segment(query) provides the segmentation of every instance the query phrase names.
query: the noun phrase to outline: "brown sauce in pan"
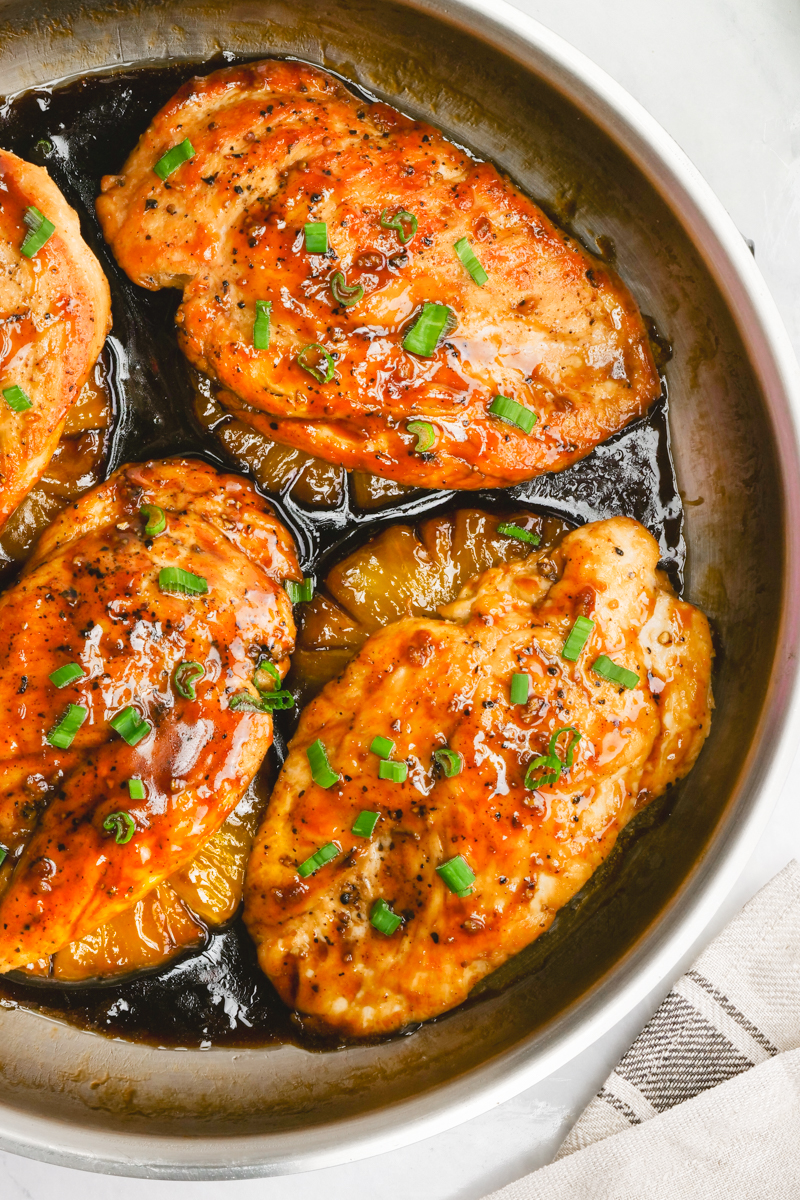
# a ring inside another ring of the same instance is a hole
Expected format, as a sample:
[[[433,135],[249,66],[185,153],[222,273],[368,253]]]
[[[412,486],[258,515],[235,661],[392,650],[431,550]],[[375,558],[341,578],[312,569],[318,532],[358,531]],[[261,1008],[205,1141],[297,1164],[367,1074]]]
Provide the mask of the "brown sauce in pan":
[[[212,62],[151,67],[80,79],[68,85],[26,92],[0,108],[0,144],[22,157],[45,166],[81,217],[84,236],[101,262],[111,286],[114,326],[102,357],[46,475],[0,538],[0,583],[7,585],[29,552],[36,535],[64,503],[125,462],[176,454],[193,454],[229,469],[246,470],[270,490],[277,510],[295,535],[304,569],[321,577],[339,557],[392,521],[407,520],[466,505],[502,512],[526,506],[577,524],[622,512],[643,522],[660,542],[663,565],[679,588],[683,568],[682,510],[670,454],[666,388],[652,411],[576,465],[556,476],[545,476],[505,492],[454,493],[388,490],[369,476],[332,481],[331,471],[297,471],[297,484],[280,484],[272,463],[260,466],[239,452],[235,440],[218,438],[213,419],[200,419],[196,379],[176,348],[172,327],[178,292],[149,293],[133,285],[117,266],[102,239],[93,209],[101,175],[117,171],[152,117],[187,77],[235,61],[227,54]],[[26,1006],[92,1031],[169,1046],[260,1045],[290,1041],[312,1049],[331,1046],[305,1030],[303,1020],[287,1010],[257,966],[254,948],[239,917],[225,929],[211,935],[204,949],[151,974],[96,986],[55,986],[0,978],[0,1003]],[[291,714],[278,714],[272,759],[278,766],[294,723]],[[657,363],[665,363],[669,347],[654,331]],[[533,197],[547,209],[546,198]]]

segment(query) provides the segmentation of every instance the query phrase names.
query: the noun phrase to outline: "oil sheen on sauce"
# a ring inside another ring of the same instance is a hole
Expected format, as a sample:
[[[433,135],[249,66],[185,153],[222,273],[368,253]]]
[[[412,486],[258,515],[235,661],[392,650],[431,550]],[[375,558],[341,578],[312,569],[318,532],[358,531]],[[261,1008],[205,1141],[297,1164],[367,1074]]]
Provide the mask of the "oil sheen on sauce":
[[[245,471],[271,491],[275,507],[294,535],[304,571],[320,576],[342,555],[395,520],[411,521],[460,506],[453,493],[407,490],[369,476],[332,477],[330,471],[308,468],[308,458],[289,451],[255,452],[234,437],[220,438],[207,389],[198,410],[198,380],[176,349],[173,322],[179,293],[142,291],[122,273],[102,240],[93,207],[101,176],[117,171],[151,118],[187,78],[236,61],[228,54],[214,61],[124,71],[24,93],[0,108],[0,134],[4,147],[46,168],[80,215],[84,237],[101,262],[111,287],[114,325],[94,375],[83,390],[49,470],[6,527],[0,542],[0,582],[7,584],[25,558],[38,531],[71,499],[125,462],[188,453],[228,469]],[[0,1003],[26,1006],[90,1030],[165,1046],[260,1045],[290,1041],[313,1049],[332,1046],[306,1030],[302,1018],[288,1011],[258,967],[254,948],[238,916],[224,930],[210,934],[204,948],[154,973],[97,986],[38,984],[0,978]],[[670,457],[666,388],[650,412],[576,465],[555,476],[543,476],[508,491],[469,492],[461,502],[497,512],[527,506],[577,524],[622,512],[643,522],[659,541],[663,565],[680,588],[684,558],[682,509]],[[297,716],[277,714],[272,767],[279,766]],[[0,331],[0,358],[11,354],[25,330],[7,327]],[[656,361],[662,366],[669,352],[656,339]]]

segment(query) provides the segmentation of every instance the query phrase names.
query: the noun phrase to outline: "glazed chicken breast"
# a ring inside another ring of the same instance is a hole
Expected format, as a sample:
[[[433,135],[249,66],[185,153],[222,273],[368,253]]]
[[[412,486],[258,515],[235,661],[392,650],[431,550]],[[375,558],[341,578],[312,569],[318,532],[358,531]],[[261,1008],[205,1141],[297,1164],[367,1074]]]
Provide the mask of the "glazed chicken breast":
[[[222,474],[197,461],[175,460],[125,467],[73,504],[46,530],[17,584],[0,598],[0,713],[0,973],[32,963],[79,939],[135,904],[190,860],[233,811],[272,742],[272,719],[252,680],[261,659],[278,687],[294,643],[294,623],[283,580],[300,577],[291,540],[268,506],[245,480]]]
[[[179,343],[191,362],[224,387],[223,402],[269,437],[352,468],[427,487],[474,488],[509,485],[572,463],[648,408],[661,391],[642,318],[630,293],[613,271],[558,228],[489,163],[477,161],[429,125],[412,121],[385,104],[365,102],[318,68],[295,62],[268,61],[225,69],[189,81],[153,120],[119,174],[104,177],[97,208],[105,236],[130,279],[146,288],[178,287],[184,294],[177,316]]]
[[[0,149],[0,527],[45,472],[59,441],[68,413],[95,364],[110,327],[110,293],[102,268],[81,237],[78,217],[44,169],[28,163]]]
[[[703,613],[677,598],[658,567],[658,544],[639,523],[620,516],[568,532],[558,546],[491,569],[474,579],[437,619],[404,618],[371,635],[338,680],[330,682],[304,712],[251,855],[245,887],[245,920],[258,948],[259,962],[286,1003],[349,1036],[379,1035],[434,1016],[460,1003],[479,980],[542,934],[610,852],[621,830],[636,812],[692,767],[710,727],[712,646]]]

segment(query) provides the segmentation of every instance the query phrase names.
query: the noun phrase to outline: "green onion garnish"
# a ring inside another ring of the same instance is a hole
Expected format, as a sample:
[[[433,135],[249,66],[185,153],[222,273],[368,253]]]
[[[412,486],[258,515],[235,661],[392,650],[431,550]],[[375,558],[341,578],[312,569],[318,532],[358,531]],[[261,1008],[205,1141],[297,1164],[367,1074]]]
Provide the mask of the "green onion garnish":
[[[305,577],[302,583],[290,580],[285,581],[284,587],[292,604],[304,602],[308,602],[313,598],[314,592],[314,576],[310,577]]]
[[[263,711],[268,712],[288,710],[294,707],[295,699],[292,693],[288,690],[280,689],[274,692],[261,694],[261,704]]]
[[[70,684],[83,677],[85,673],[82,667],[75,663],[68,663],[50,673],[49,678],[56,688],[60,689]]]
[[[449,307],[438,303],[425,302],[419,316],[406,333],[402,343],[404,349],[419,356],[430,357],[435,353],[441,339],[453,326],[453,313]]]
[[[155,536],[163,532],[166,528],[166,518],[164,510],[160,507],[154,504],[148,504],[140,507],[140,514],[145,520],[144,534],[149,537]]]
[[[159,587],[161,591],[170,594],[202,595],[209,591],[206,579],[181,568],[173,567],[165,567],[160,570],[158,578]]]
[[[130,746],[134,746],[151,731],[152,725],[132,706],[128,706],[110,718],[110,725]]]
[[[326,750],[321,740],[317,739],[314,743],[309,746],[306,752],[314,782],[325,788],[329,788],[340,780],[340,776],[332,770],[328,761]]]
[[[175,171],[185,162],[191,159],[196,152],[188,138],[166,152],[153,167],[154,171],[162,181]]]
[[[354,835],[363,838],[370,838],[380,817],[380,813],[364,810],[362,810],[358,815],[352,826],[351,831]]]
[[[562,772],[570,770],[573,764],[575,749],[582,736],[575,726],[558,728],[551,736],[547,754],[538,757],[530,763],[525,776],[524,785],[527,789],[535,789],[539,787],[551,785],[557,782]],[[563,764],[557,753],[557,740],[563,732],[571,734]],[[538,778],[534,774],[542,768],[546,768]]]
[[[442,770],[446,777],[451,778],[460,774],[463,767],[463,761],[462,757],[459,753],[448,748],[441,748],[434,751],[433,758]]]
[[[403,209],[399,210],[390,220],[385,217],[389,210],[387,207],[381,214],[380,223],[383,228],[392,229],[397,233],[398,238],[402,245],[406,245],[416,234],[418,226],[417,217],[412,213]],[[409,227],[407,232],[405,226]]]
[[[69,704],[66,712],[59,722],[46,736],[46,740],[54,747],[65,749],[70,746],[77,732],[88,716],[88,710],[82,705]]]
[[[263,693],[258,697],[253,696],[249,691],[242,690],[229,698],[228,707],[234,711],[254,711],[266,713],[270,713],[276,710],[288,710],[294,706],[295,700],[291,692],[284,690],[280,690],[270,693]]]
[[[426,453],[434,448],[437,440],[436,431],[434,425],[426,421],[410,421],[406,427],[408,432],[417,436],[418,440],[414,448],[414,453]]]
[[[128,782],[129,798],[139,800],[146,798],[146,793],[144,785],[141,779],[137,778],[130,778]]]
[[[330,284],[331,292],[336,303],[345,307],[350,307],[360,302],[364,295],[364,287],[360,284],[347,286],[345,275],[341,272],[337,272],[331,277]]]
[[[463,237],[454,244],[454,248],[463,265],[478,286],[482,286],[488,281],[488,275],[478,259],[467,237]]]
[[[338,855],[341,851],[339,846],[331,841],[320,848],[300,864],[297,868],[297,873],[303,878],[313,874],[319,869]]]
[[[370,923],[377,930],[387,936],[392,936],[402,923],[402,918],[394,913],[388,904],[383,898],[378,898],[373,905],[370,914]]]
[[[193,701],[196,700],[195,684],[206,675],[205,667],[201,663],[194,661],[183,661],[177,665],[173,673],[173,683],[180,696]]]
[[[370,747],[370,751],[383,759],[389,759],[395,748],[395,742],[384,736],[378,735],[372,741]]]
[[[471,894],[476,877],[463,856],[457,855],[436,868],[437,872],[451,891],[462,898]]]
[[[127,844],[133,836],[136,830],[136,822],[128,812],[120,811],[111,814],[104,820],[103,825],[104,830],[115,835],[116,844]]]
[[[406,762],[396,762],[383,759],[379,762],[378,777],[396,783],[401,783],[406,780],[408,772],[408,767]]]
[[[297,356],[296,362],[301,368],[323,384],[330,382],[334,375],[334,361],[330,353],[317,342],[304,347]],[[324,371],[319,363],[315,364],[307,360],[310,352],[316,352],[324,362]]]
[[[33,258],[55,232],[55,226],[41,212],[38,208],[31,206],[25,210],[23,219],[28,230],[20,248],[22,254],[29,258]]]
[[[513,523],[500,523],[497,527],[497,532],[502,535],[536,546],[540,543],[540,536],[525,529]]]
[[[526,434],[530,434],[538,418],[536,414],[529,409],[508,397],[499,394],[494,396],[488,411],[495,416],[522,429]]]
[[[628,689],[634,689],[639,682],[639,675],[615,663],[605,655],[600,655],[592,665],[592,670],[607,680]]]
[[[575,621],[566,639],[561,653],[561,657],[570,661],[577,661],[594,628],[595,622],[584,616],[578,616]]]
[[[32,407],[32,402],[26,392],[16,384],[3,390],[3,396],[10,409],[18,413],[25,411]]]
[[[270,318],[272,303],[268,301],[256,300],[256,315],[253,327],[253,347],[258,350],[265,350],[269,348],[270,334]]]
[[[304,226],[305,248],[308,253],[321,254],[326,254],[328,250],[328,234],[327,223],[323,222],[307,222]]]
[[[282,682],[282,678],[279,672],[272,662],[266,659],[262,659],[258,664],[253,676],[253,682],[259,692],[275,692],[279,690]]]
[[[3,864],[8,854],[8,849],[4,846],[0,845],[0,867]]]
[[[516,673],[512,675],[510,690],[510,702],[515,705],[522,705],[527,703],[529,697],[531,680],[529,675],[525,673]]]

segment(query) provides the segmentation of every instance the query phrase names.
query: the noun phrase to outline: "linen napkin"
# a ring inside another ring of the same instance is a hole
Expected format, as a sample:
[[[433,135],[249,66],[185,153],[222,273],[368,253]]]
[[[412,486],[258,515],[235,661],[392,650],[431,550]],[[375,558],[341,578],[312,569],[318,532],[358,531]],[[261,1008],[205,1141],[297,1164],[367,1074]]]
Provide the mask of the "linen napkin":
[[[800,1198],[800,1001],[800,866],[793,861],[747,904],[680,979],[569,1133],[553,1164],[493,1194],[485,1200],[552,1200],[553,1195],[577,1200],[697,1200],[698,1196],[776,1200]]]

